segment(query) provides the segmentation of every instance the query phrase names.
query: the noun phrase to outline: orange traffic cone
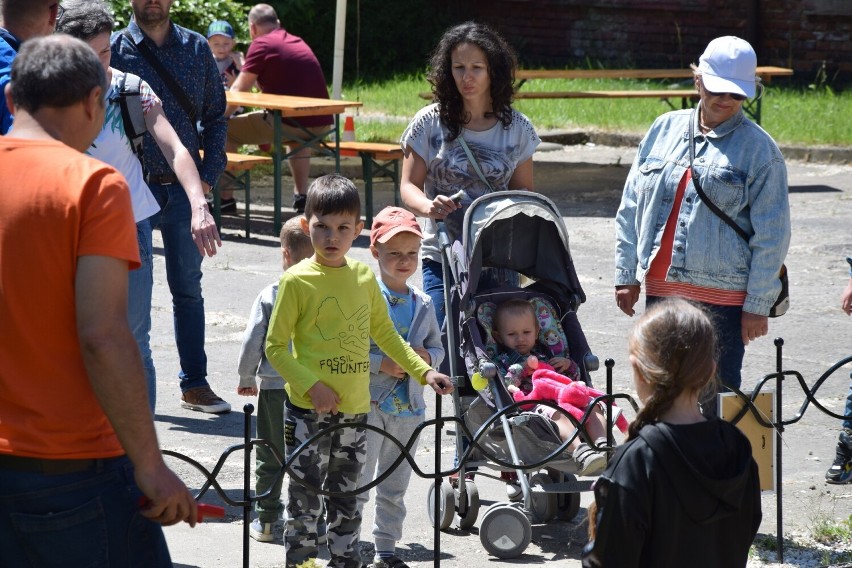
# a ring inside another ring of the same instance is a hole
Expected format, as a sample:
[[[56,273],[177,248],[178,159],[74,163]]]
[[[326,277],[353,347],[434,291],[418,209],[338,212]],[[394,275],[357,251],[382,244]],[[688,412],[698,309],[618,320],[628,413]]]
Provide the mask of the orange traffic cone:
[[[346,115],[344,125],[343,132],[341,138],[341,142],[355,141],[355,133],[354,118],[350,115]],[[357,152],[353,150],[340,150],[340,156],[357,156]]]

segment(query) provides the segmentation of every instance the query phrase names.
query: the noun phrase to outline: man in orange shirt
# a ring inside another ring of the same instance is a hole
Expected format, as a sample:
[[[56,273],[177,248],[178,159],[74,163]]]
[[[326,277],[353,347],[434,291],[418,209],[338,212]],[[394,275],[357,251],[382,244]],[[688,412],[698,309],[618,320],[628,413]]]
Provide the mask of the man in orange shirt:
[[[8,136],[0,138],[0,253],[0,421],[0,563],[3,567],[61,565],[172,565],[160,525],[197,521],[197,509],[191,494],[162,460],[147,399],[147,391],[140,356],[126,319],[128,269],[140,265],[128,188],[118,171],[83,154],[104,124],[106,76],[96,54],[84,43],[65,35],[33,39],[24,44],[13,64],[11,84],[6,89],[6,100],[16,119]]]

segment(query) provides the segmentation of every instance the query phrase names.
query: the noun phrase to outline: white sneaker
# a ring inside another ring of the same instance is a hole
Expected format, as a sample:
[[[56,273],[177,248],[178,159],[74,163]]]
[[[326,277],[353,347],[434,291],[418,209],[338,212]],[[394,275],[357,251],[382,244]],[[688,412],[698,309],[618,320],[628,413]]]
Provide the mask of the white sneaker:
[[[249,529],[249,533],[252,538],[259,542],[271,542],[274,540],[273,529],[273,523],[261,523],[259,519],[254,519],[251,523]]]

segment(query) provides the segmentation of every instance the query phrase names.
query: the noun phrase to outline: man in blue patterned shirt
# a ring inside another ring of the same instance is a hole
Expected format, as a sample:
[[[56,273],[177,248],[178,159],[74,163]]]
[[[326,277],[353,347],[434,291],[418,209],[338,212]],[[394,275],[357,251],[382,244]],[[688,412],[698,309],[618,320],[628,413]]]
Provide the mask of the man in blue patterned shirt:
[[[213,187],[226,166],[225,145],[227,124],[223,115],[226,103],[217,66],[205,39],[199,34],[174,24],[168,17],[173,0],[130,0],[134,16],[128,27],[112,36],[112,67],[141,76],[161,98],[166,116],[184,145],[194,157],[206,194]],[[190,204],[169,163],[148,132],[144,142],[144,161],[147,183],[163,210],[151,217],[152,227],[160,229],[165,251],[167,278],[173,300],[175,334],[181,368],[179,375],[183,408],[218,414],[230,411],[230,404],[214,394],[207,381],[207,360],[204,346],[205,328],[204,305],[201,287],[201,256],[190,232]],[[147,59],[154,56],[173,79],[174,86]],[[199,150],[205,151],[203,161],[199,155]]]

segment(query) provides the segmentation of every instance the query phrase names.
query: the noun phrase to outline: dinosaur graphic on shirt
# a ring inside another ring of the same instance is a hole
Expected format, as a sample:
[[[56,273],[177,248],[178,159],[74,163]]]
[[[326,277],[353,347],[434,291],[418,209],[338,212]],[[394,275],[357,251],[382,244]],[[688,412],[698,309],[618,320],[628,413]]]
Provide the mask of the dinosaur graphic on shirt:
[[[353,313],[346,315],[340,305],[337,298],[331,297],[323,300],[318,309],[315,324],[323,339],[327,341],[338,341],[340,349],[358,355],[362,355],[369,351],[369,331],[370,313],[367,305],[363,305],[357,308]]]

